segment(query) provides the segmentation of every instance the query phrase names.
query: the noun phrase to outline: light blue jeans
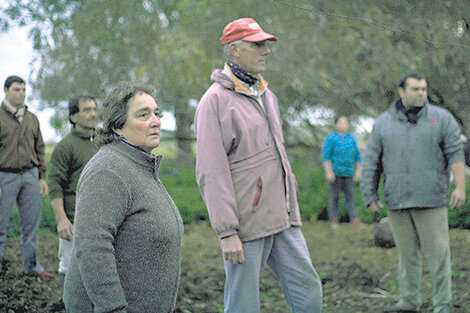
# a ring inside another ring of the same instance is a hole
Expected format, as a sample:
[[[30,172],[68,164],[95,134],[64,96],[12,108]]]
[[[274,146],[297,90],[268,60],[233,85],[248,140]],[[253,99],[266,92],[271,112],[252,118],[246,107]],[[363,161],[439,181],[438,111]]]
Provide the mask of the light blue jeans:
[[[73,241],[69,241],[65,239],[59,238],[59,245],[58,254],[59,262],[58,273],[63,274],[65,275],[70,265],[72,254]]]
[[[40,189],[38,173],[38,168],[34,168],[23,174],[0,172],[0,187],[2,192],[0,198],[0,269],[1,271],[6,242],[8,225],[14,203],[17,204],[21,225],[21,229],[23,253],[23,260],[26,273],[30,273],[45,270],[40,264],[37,257],[39,241],[39,228],[41,216],[42,201],[40,194]]]
[[[306,242],[301,231],[298,227],[291,227],[284,231],[267,237],[243,243],[245,262],[241,264],[234,264],[225,260],[224,264],[226,277],[224,299],[226,313],[253,313],[260,312],[259,285],[260,278],[267,263],[268,265],[280,281],[286,300],[293,313],[320,313],[322,309],[322,286],[318,275],[312,264]]]

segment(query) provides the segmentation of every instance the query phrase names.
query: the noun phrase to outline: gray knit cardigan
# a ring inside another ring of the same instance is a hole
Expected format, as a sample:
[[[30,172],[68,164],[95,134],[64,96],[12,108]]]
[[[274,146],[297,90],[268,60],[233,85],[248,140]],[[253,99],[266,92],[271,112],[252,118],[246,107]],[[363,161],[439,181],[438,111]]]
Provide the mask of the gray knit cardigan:
[[[183,228],[181,217],[173,201],[158,178],[158,173],[161,157],[143,152],[122,142],[104,145],[85,167],[78,183],[72,259],[70,267],[66,275],[63,298],[68,312],[170,312],[174,310],[179,282],[181,267],[180,259]]]

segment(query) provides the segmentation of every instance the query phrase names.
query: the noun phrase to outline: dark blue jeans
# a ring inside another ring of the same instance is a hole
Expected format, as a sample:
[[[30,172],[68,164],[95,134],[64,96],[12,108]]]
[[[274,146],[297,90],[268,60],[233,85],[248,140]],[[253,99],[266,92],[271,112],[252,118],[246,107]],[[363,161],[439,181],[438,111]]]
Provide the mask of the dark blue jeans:
[[[357,217],[354,206],[354,183],[352,177],[341,176],[337,176],[334,182],[329,184],[330,196],[328,208],[329,216],[330,220],[337,219],[339,210],[338,205],[340,192],[343,191],[345,198],[345,208],[349,216],[351,222]]]

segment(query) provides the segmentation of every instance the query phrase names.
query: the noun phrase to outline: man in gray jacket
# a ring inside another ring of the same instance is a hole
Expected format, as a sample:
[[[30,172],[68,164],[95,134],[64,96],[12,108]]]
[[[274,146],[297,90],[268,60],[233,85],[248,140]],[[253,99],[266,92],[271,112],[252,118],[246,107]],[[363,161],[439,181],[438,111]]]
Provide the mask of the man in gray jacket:
[[[230,23],[225,27],[221,40],[228,60],[223,69],[214,69],[211,78],[214,82],[201,99],[195,115],[195,127],[197,138],[196,178],[208,211],[212,226],[219,238],[222,251],[225,259],[224,263],[226,278],[224,298],[226,312],[255,313],[260,311],[259,280],[264,268],[267,263],[280,280],[288,304],[293,312],[322,312],[322,289],[320,280],[312,264],[305,240],[299,228],[301,224],[296,192],[297,186],[286,153],[277,99],[260,74],[265,68],[265,61],[270,51],[265,41],[277,41],[275,36],[265,33],[252,18],[243,18]]]
[[[382,206],[378,194],[379,177],[384,174],[384,198],[389,210],[388,214],[394,239],[399,253],[399,268],[398,279],[400,290],[400,299],[396,305],[387,308],[384,312],[417,312],[422,304],[420,289],[422,270],[422,253],[427,261],[433,287],[433,313],[451,312],[452,305],[450,248],[447,213],[447,204],[452,208],[462,207],[465,202],[464,154],[458,124],[449,112],[427,102],[427,84],[424,76],[420,73],[407,73],[399,80],[398,91],[400,98],[392,104],[390,108],[378,117],[368,140],[363,160],[363,178],[361,184],[364,202],[373,212]],[[455,177],[456,189],[452,192],[449,203],[448,194],[450,169]]]

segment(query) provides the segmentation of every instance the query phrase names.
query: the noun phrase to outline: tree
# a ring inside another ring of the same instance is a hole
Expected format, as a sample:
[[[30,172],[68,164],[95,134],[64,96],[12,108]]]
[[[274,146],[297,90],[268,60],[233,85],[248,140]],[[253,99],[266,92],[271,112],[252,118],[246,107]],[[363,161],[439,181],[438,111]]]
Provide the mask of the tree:
[[[33,87],[39,96],[48,106],[57,109],[53,119],[53,126],[60,130],[66,123],[65,104],[72,94],[87,92],[102,100],[114,83],[125,80],[132,80],[152,84],[162,91],[163,103],[159,103],[164,109],[173,111],[178,118],[176,135],[182,155],[191,155],[190,145],[184,144],[189,137],[191,123],[185,122],[189,115],[188,99],[192,96],[184,85],[187,75],[174,75],[172,65],[186,61],[184,56],[195,57],[191,52],[198,52],[197,43],[189,42],[179,51],[167,48],[174,39],[171,34],[177,27],[178,15],[176,9],[179,1],[105,1],[101,0],[79,1],[64,1],[43,0],[16,2],[12,3],[6,12],[19,25],[32,24],[31,34],[34,40],[34,48],[38,52],[40,68],[33,75]],[[184,35],[177,34],[181,40]]]
[[[389,0],[378,2],[370,0],[347,2],[336,0],[299,0],[295,2],[281,1],[237,1],[236,5],[231,1],[151,0],[108,1],[25,0],[12,2],[4,12],[0,26],[4,29],[14,22],[18,25],[32,25],[32,34],[41,67],[33,74],[33,86],[45,103],[57,109],[55,126],[59,128],[64,118],[64,102],[72,95],[84,90],[103,98],[111,85],[121,80],[138,80],[159,86],[162,108],[174,112],[177,122],[176,134],[181,159],[185,159],[191,152],[190,140],[193,109],[188,103],[193,99],[198,100],[210,84],[209,77],[212,68],[223,65],[223,56],[218,40],[225,25],[235,18],[253,16],[265,30],[278,36],[279,42],[270,44],[272,51],[264,76],[278,96],[286,130],[292,143],[320,146],[324,130],[312,121],[312,112],[333,112],[350,115],[353,121],[363,116],[374,117],[387,108],[396,95],[396,80],[404,71],[415,70],[423,71],[428,80],[430,101],[449,109],[463,125],[464,132],[470,137],[469,101],[470,73],[469,57],[470,37],[468,5],[465,0],[438,2],[429,1],[399,2]],[[319,118],[330,119],[330,113]]]
[[[284,111],[284,116],[288,115],[290,120],[304,116],[302,112],[317,107],[329,108],[338,113],[352,115],[353,120],[359,116],[375,116],[387,108],[392,100],[397,97],[396,81],[403,72],[414,70],[422,71],[428,79],[430,101],[450,110],[461,123],[466,134],[470,135],[469,101],[470,73],[469,69],[470,43],[469,14],[467,1],[456,1],[441,3],[426,1],[407,2],[385,1],[378,2],[365,0],[360,2],[328,1],[295,1],[298,5],[316,12],[295,9],[281,4],[277,5],[290,13],[281,15],[274,31],[281,38],[288,38],[289,47],[280,42],[272,62],[277,65],[274,86],[283,86],[277,96],[289,105]],[[304,119],[304,124],[308,126],[309,121]]]

